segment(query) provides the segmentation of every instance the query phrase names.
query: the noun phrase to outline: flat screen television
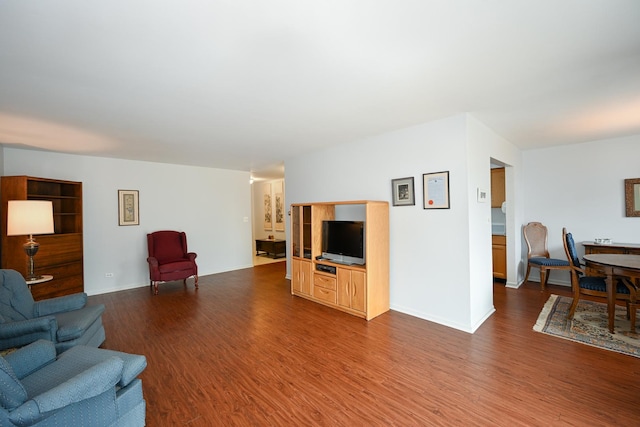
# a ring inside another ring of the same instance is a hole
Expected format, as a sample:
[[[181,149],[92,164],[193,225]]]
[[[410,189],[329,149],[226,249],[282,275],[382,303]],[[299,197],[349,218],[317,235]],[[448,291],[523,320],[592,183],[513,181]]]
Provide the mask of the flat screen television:
[[[322,228],[322,257],[330,261],[343,264],[354,264],[361,265],[365,264],[365,223],[362,221],[344,221],[333,220],[329,221],[323,221]]]

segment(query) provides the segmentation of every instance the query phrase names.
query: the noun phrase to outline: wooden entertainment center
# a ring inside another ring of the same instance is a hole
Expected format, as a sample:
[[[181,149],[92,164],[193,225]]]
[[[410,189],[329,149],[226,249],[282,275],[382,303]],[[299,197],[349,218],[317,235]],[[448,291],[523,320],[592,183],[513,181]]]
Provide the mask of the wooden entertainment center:
[[[344,201],[300,204],[291,204],[291,251],[292,269],[291,292],[296,295],[369,320],[389,310],[389,212],[388,201]],[[365,265],[347,265],[316,259],[322,255],[322,221],[336,219],[357,219],[365,221]],[[354,212],[360,218],[353,218]]]

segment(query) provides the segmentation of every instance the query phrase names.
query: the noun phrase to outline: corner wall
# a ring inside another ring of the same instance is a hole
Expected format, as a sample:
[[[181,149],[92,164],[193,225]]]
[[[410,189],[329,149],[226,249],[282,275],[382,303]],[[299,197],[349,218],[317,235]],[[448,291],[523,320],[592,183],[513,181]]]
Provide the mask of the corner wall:
[[[169,229],[185,231],[188,239],[189,250],[196,252],[200,276],[252,266],[251,207],[249,173],[238,171],[114,159],[4,148],[4,175],[25,175],[83,182],[84,268],[85,291],[90,295],[149,285],[147,261],[146,234],[156,230]],[[118,189],[139,190],[140,226],[118,226]],[[114,273],[114,278],[106,278],[104,273]]]
[[[491,220],[490,195],[485,203],[478,202],[477,193],[479,188],[491,191],[490,163],[493,158],[507,165],[506,171],[507,175],[507,216],[506,230],[507,246],[507,286],[517,286],[520,269],[516,255],[520,253],[520,226],[522,215],[521,206],[522,194],[515,190],[522,174],[522,156],[520,150],[494,132],[488,127],[471,115],[467,115],[467,166],[469,173],[468,190],[469,222],[468,246],[470,250],[470,290],[471,324],[477,328],[493,310],[493,290]]]
[[[505,144],[516,154],[516,148],[494,136],[488,137],[491,132],[479,125],[470,130],[469,115],[462,114],[324,150],[287,160],[285,170],[288,207],[292,203],[369,199],[390,201],[390,296],[392,309],[472,333],[492,313],[491,242],[490,216],[490,203],[476,218],[476,188],[481,185],[490,190],[490,156],[506,150],[495,145]],[[449,170],[451,209],[423,210],[423,174]],[[391,179],[414,177],[416,206],[393,207],[391,201]]]

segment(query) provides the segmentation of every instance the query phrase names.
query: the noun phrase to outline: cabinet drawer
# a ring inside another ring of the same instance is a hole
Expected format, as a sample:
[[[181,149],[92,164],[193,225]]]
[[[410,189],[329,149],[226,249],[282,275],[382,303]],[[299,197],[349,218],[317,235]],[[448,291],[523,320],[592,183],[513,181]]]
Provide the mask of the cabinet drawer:
[[[337,300],[337,294],[335,290],[328,289],[318,286],[314,286],[314,296],[316,299],[336,304]]]
[[[79,276],[81,279],[83,275],[83,266],[81,261],[74,262],[56,265],[48,266],[41,266],[36,263],[36,274],[48,275],[52,275],[56,279],[61,279],[70,277],[75,276]]]
[[[54,297],[66,295],[74,293],[83,292],[82,276],[76,276],[63,279],[58,279],[54,278],[53,281],[32,285],[31,290],[34,300],[48,299]]]
[[[83,259],[82,234],[76,233],[72,234],[67,234],[45,235],[37,236],[40,243],[40,248],[35,259],[36,266],[53,266]]]
[[[314,286],[324,288],[324,289],[336,291],[337,290],[336,277],[329,277],[317,274],[314,274]]]
[[[502,235],[492,235],[492,244],[495,245],[506,245],[506,236]]]

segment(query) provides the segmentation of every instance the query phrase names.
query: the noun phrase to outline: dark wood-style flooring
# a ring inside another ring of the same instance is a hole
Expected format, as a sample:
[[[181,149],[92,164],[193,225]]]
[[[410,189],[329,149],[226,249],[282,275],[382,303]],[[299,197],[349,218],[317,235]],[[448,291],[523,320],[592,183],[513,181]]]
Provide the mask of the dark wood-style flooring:
[[[201,287],[196,292],[190,279],[186,288],[179,282],[163,284],[157,297],[147,287],[90,297],[90,302],[107,304],[104,320],[107,337],[105,348],[146,355],[149,364],[142,375],[148,426],[551,426],[623,426],[640,425],[640,359],[536,333],[531,329],[550,293],[569,294],[565,288],[554,286],[542,293],[537,283],[528,283],[517,291],[495,284],[495,313],[472,335],[391,310],[369,322],[290,295],[284,262],[199,278]]]

